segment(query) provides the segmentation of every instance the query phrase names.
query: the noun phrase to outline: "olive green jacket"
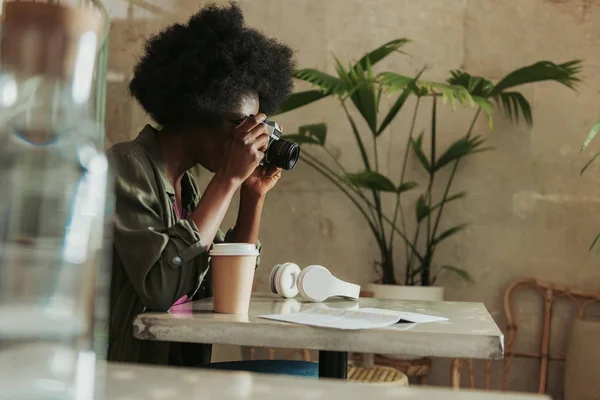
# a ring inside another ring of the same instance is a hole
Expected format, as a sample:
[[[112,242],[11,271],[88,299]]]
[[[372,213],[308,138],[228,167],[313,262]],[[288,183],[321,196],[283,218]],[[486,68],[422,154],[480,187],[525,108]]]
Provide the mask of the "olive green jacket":
[[[109,347],[108,357],[111,361],[151,363],[155,364],[188,365],[200,362],[210,357],[209,347],[184,345],[168,342],[135,340],[133,321],[136,315],[145,311],[166,311],[179,299],[185,295],[198,299],[211,296],[208,249],[212,243],[205,242],[191,219],[178,219],[174,211],[175,192],[165,173],[156,139],[157,131],[148,124],[133,141],[119,143],[108,150],[108,158],[115,177],[115,189],[116,205],[113,237],[114,243],[110,303]],[[198,187],[192,176],[187,172],[182,180],[182,206],[190,216],[200,198]],[[233,229],[226,234],[219,230],[213,243],[235,242]]]

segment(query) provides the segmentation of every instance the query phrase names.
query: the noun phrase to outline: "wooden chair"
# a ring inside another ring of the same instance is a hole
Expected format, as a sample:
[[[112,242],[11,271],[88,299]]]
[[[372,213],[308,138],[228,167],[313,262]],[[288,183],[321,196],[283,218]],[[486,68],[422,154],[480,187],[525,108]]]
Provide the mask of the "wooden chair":
[[[348,381],[358,383],[375,383],[388,384],[396,386],[402,386],[406,387],[409,385],[408,378],[404,373],[392,367],[378,366],[374,366],[369,368],[354,366],[349,366],[347,377]]]
[[[538,359],[540,367],[538,383],[538,393],[543,394],[547,392],[548,370],[549,361],[565,362],[565,356],[550,354],[550,343],[552,320],[553,315],[552,311],[556,301],[560,299],[565,299],[573,303],[577,308],[576,318],[584,318],[590,304],[600,304],[600,292],[587,292],[576,290],[563,286],[539,281],[533,278],[523,278],[513,282],[506,288],[504,296],[504,310],[507,321],[505,344],[505,356],[503,360],[502,378],[502,390],[507,391],[510,371],[511,361],[516,358]],[[529,289],[539,294],[543,300],[543,309],[540,347],[539,351],[529,352],[515,351],[517,341],[518,325],[515,313],[515,296],[518,291]],[[469,359],[455,359],[452,364],[451,371],[452,387],[460,388],[462,365],[468,366],[470,388],[475,388],[475,380],[473,368],[473,361]],[[485,388],[490,389],[491,383],[492,361],[487,361],[485,369]]]

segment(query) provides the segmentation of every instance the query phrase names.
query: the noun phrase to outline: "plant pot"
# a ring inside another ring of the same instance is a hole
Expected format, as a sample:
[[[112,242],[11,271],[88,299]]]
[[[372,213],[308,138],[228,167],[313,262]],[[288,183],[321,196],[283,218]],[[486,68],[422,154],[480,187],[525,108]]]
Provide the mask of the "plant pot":
[[[373,293],[373,297],[378,298],[402,300],[436,301],[443,301],[444,293],[444,288],[439,286],[412,286],[398,285],[376,284],[373,283],[366,285],[365,290]],[[383,354],[387,358],[402,360],[412,360],[422,358],[418,356],[406,356],[398,354]]]
[[[403,300],[439,301],[443,301],[444,292],[444,288],[439,286],[413,286],[377,284],[371,283],[364,288],[368,291],[373,293],[374,298],[381,298]]]

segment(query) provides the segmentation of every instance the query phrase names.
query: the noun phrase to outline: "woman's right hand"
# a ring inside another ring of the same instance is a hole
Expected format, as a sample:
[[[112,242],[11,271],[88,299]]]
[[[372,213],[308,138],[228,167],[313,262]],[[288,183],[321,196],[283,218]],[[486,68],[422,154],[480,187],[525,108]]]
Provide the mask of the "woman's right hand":
[[[220,173],[227,179],[229,179],[237,186],[241,185],[254,171],[259,165],[263,158],[269,142],[269,138],[266,125],[261,122],[267,118],[263,113],[258,115],[249,117],[239,125],[235,127],[229,139],[225,144]]]

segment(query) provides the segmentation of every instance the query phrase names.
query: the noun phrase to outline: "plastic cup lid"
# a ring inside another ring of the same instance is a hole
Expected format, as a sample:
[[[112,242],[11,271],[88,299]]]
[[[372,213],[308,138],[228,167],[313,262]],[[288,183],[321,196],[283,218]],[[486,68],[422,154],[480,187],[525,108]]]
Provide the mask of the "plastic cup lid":
[[[220,244],[214,244],[212,248],[209,253],[210,256],[258,256],[259,252],[255,244],[237,243],[222,243]]]

